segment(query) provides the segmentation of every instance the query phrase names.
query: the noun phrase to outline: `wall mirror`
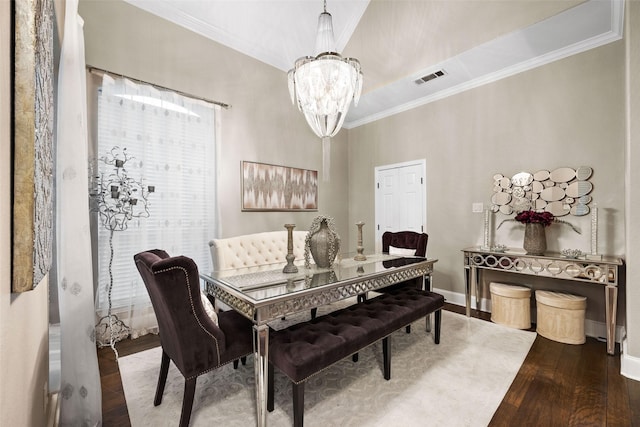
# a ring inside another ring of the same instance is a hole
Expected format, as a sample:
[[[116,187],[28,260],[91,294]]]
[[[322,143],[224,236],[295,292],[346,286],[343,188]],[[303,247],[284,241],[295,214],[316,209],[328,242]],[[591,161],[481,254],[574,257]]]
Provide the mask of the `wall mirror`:
[[[500,212],[504,214],[530,209],[549,211],[556,217],[568,215],[583,216],[589,214],[592,198],[589,194],[593,190],[593,186],[589,179],[593,173],[593,169],[588,166],[581,166],[575,169],[568,167],[561,167],[554,170],[540,170],[534,173],[524,171],[517,173],[510,177],[499,173],[493,176],[493,193],[491,197],[491,208],[493,212]]]

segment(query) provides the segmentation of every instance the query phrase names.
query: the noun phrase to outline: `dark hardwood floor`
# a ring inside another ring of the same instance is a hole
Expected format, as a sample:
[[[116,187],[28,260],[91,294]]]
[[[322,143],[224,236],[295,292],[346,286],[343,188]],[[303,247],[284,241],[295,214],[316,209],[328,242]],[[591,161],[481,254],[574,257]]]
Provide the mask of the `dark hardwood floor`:
[[[590,337],[584,345],[565,345],[538,336],[510,388],[491,421],[490,426],[640,426],[640,382],[630,380],[620,375],[620,358],[618,353],[614,356],[606,355],[606,344]],[[103,414],[103,426],[131,426],[115,356],[110,347],[97,350],[102,384]],[[120,357],[160,345],[159,338],[151,334],[134,340],[126,340],[117,344]],[[490,313],[474,311],[471,315],[490,322]],[[464,307],[447,304],[445,309],[464,314]]]

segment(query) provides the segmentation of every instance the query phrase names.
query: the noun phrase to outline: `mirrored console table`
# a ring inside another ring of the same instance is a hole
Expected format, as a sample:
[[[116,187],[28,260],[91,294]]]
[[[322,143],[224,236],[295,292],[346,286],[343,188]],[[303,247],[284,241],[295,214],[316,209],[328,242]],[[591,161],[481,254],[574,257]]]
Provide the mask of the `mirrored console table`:
[[[494,252],[490,250],[484,250],[479,247],[463,249],[464,259],[466,316],[471,316],[471,289],[473,285],[476,298],[476,307],[479,307],[479,294],[478,289],[481,270],[492,270],[525,275],[531,275],[556,279],[562,279],[604,286],[605,295],[607,342],[607,354],[614,354],[615,344],[615,331],[617,306],[618,283],[621,270],[624,264],[622,258],[605,256],[598,260],[579,258],[567,258],[558,253],[548,253],[544,255],[529,255],[517,250],[507,250],[503,252]]]

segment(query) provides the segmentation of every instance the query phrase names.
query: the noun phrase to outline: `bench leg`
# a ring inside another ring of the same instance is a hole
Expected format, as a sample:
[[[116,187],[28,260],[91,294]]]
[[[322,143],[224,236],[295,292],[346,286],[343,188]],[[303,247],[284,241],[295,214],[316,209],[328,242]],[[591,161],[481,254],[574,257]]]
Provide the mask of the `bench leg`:
[[[441,320],[442,310],[440,309],[434,312],[434,340],[435,344],[439,344],[440,340],[441,324]]]
[[[267,411],[271,413],[274,409],[274,367],[270,362],[268,365],[267,395]]]
[[[293,382],[292,383],[294,419],[294,427],[303,427],[304,409],[304,391],[305,381],[297,384]]]
[[[311,309],[311,319],[315,319],[317,315],[317,308],[315,307]]]
[[[391,374],[390,372],[391,368],[390,357],[391,359],[390,344],[390,337],[388,336],[382,339],[383,353],[384,376],[385,380],[390,380]]]

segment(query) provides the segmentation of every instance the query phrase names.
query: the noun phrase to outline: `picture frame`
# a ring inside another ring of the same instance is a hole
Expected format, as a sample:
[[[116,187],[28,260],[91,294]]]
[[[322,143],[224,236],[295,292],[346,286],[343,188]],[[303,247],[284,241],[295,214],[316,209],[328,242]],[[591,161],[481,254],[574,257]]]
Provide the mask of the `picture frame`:
[[[241,211],[318,211],[318,171],[249,161],[241,161],[242,204]]]
[[[53,0],[22,0],[12,2],[12,26],[14,42],[11,96],[12,100],[12,185],[12,292],[23,292],[33,290],[49,272],[52,263],[53,221],[53,172],[54,168],[53,151],[54,106],[53,87],[54,80],[53,65]]]

